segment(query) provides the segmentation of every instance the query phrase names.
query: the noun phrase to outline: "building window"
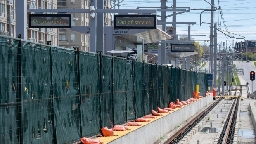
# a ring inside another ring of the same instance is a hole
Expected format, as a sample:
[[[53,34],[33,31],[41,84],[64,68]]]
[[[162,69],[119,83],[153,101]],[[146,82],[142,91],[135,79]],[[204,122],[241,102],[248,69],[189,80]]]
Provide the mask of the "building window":
[[[58,0],[57,3],[57,7],[66,7],[66,0]]]
[[[3,33],[5,30],[5,24],[4,23],[0,23],[0,29]]]
[[[52,36],[51,35],[47,35],[47,39],[48,41],[52,41]]]
[[[73,42],[75,41],[75,34],[74,33],[71,33],[70,37],[71,36],[70,40]]]
[[[0,12],[2,17],[5,17],[5,4],[0,3]]]
[[[60,34],[59,37],[59,41],[66,41],[66,35],[64,34]]]

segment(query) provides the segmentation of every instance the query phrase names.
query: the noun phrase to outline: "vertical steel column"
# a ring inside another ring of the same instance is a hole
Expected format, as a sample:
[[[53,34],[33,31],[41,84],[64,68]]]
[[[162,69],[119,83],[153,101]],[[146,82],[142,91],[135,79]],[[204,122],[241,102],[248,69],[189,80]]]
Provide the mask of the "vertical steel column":
[[[217,25],[215,22],[214,27],[214,70],[213,68],[214,72],[213,70],[214,74],[213,72],[213,79],[214,77],[213,82],[213,87],[216,87],[217,73],[217,31],[216,27],[217,29]]]
[[[209,66],[210,70],[210,73],[213,73],[213,31],[214,17],[213,19],[214,15],[214,10],[213,12],[214,8],[214,0],[211,0],[211,17],[210,32],[210,68]]]
[[[187,62],[186,65],[186,69],[189,70],[190,70],[190,56],[187,56],[186,61]],[[188,41],[192,40],[191,39],[191,32],[190,34],[191,30],[191,26],[189,24],[188,27]]]
[[[19,144],[23,144],[23,133],[22,116],[22,42],[21,38],[22,38],[21,34],[18,34],[19,41],[18,45],[17,60],[17,86],[16,101],[17,105],[16,110],[17,120],[16,118],[17,126],[17,136],[18,142]]]
[[[97,24],[97,13],[95,12],[94,11],[95,17],[92,17],[91,14],[93,13],[91,10],[90,19],[90,26],[89,24],[90,28],[90,52],[96,52],[96,46],[97,32],[96,34],[97,30],[96,31]],[[96,11],[97,7],[97,0],[91,0],[90,3],[90,8],[94,7]]]
[[[221,64],[219,59],[218,68],[218,90],[220,95],[220,86],[222,85],[223,87],[223,81],[220,80],[221,76],[220,74],[221,68]],[[221,44],[220,46],[219,44],[219,52],[220,50]]]
[[[16,24],[18,24],[18,26],[16,26],[16,34],[19,34],[24,37],[22,38],[25,40],[27,40],[27,28],[26,30],[27,24],[27,0],[15,0],[15,8],[16,18],[15,16],[16,20]]]
[[[97,35],[96,51],[101,51],[103,54],[106,53],[104,46],[105,37],[104,26],[105,19],[104,17],[104,13],[97,13],[97,33],[96,37]],[[97,0],[97,9],[104,9],[104,0]]]
[[[228,78],[229,80],[228,75],[228,67],[227,54],[228,54],[227,51],[227,41],[226,39],[226,44],[225,53],[225,57],[224,61],[225,65],[225,69],[224,73],[226,78],[226,84],[227,82],[226,88],[228,92],[229,86]]]
[[[160,57],[158,59],[158,64],[162,64],[166,63],[166,43],[163,42],[165,41],[161,41],[160,51],[159,49],[158,54]],[[163,22],[162,27],[162,29],[165,33],[166,31],[166,22],[165,24],[166,20],[166,11],[161,11],[161,22]],[[166,3],[168,1],[164,0],[161,0],[161,9],[165,9],[167,8]]]
[[[179,40],[177,39],[176,28],[176,6],[177,8],[176,4],[176,0],[173,0],[173,11],[174,9],[173,14],[173,21],[172,19],[173,23],[172,25],[173,29],[173,40]],[[176,62],[175,66],[178,67],[180,63],[179,58],[176,58],[175,60]]]
[[[173,25],[172,23],[173,28],[173,32],[174,40],[178,40],[175,38],[177,38],[176,33],[176,0],[173,0],[173,11],[174,9],[173,14]]]

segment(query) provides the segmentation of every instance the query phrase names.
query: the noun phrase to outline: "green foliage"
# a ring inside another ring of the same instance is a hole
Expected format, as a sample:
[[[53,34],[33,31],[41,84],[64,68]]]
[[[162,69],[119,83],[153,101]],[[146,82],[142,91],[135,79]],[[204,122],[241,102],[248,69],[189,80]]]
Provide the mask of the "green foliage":
[[[195,50],[198,54],[201,59],[202,56],[203,50],[200,44],[198,43],[200,42],[194,42],[195,48]]]
[[[204,61],[201,67],[204,67],[206,64],[206,62]]]
[[[204,51],[203,48],[199,43],[200,42],[197,42],[193,39],[190,40],[194,40],[195,52],[199,53],[195,56],[197,56],[196,59],[197,60],[199,60],[201,58]],[[184,41],[188,40],[188,37],[180,37],[179,39],[180,41]]]
[[[238,77],[237,73],[234,73],[234,81],[235,85],[240,85],[240,81]]]
[[[256,54],[255,54],[251,52],[246,52],[248,53],[243,53],[242,55],[242,59],[245,60],[246,60],[246,56],[247,54],[247,59],[251,61],[256,61]]]

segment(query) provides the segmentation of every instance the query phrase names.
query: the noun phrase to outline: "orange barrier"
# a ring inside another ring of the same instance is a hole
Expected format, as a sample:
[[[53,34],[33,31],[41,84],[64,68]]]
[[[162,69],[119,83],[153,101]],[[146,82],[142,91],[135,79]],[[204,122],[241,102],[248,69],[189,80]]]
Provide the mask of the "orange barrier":
[[[213,92],[213,97],[217,96],[216,95],[216,90],[213,89],[212,94]]]
[[[80,139],[81,143],[84,144],[103,144],[99,141],[101,140],[96,139],[92,139],[83,137],[83,138]]]
[[[101,129],[103,136],[107,137],[108,136],[113,136],[114,134],[113,130],[106,127],[105,127]]]
[[[81,143],[84,144],[102,144],[102,142],[107,143],[117,138],[122,136],[123,134],[128,133],[135,130],[136,129],[140,126],[143,126],[162,117],[163,116],[165,116],[174,111],[196,101],[198,101],[196,100],[203,97],[198,95],[200,94],[195,92],[193,93],[193,98],[191,98],[185,101],[181,101],[181,103],[177,98],[175,102],[170,102],[168,108],[163,108],[157,107],[157,111],[153,110],[152,109],[152,114],[146,115],[141,118],[138,118],[135,120],[128,122],[124,125],[116,125],[111,129],[110,129],[106,127],[102,128],[101,130],[103,137],[100,137],[99,140],[97,139],[81,138]],[[128,127],[129,125],[129,129]]]

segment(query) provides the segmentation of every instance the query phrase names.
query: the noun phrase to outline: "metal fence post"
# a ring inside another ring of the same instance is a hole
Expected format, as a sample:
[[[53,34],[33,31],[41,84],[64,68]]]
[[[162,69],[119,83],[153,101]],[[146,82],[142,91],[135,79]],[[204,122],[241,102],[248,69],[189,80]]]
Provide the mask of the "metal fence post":
[[[50,113],[51,111],[50,117],[52,124],[53,134],[52,139],[52,143],[57,143],[56,127],[55,125],[54,116],[55,112],[54,107],[54,101],[53,86],[53,67],[52,52],[52,48],[51,46],[49,51],[50,61],[50,82],[51,80],[50,85],[50,107],[51,105],[50,109]]]
[[[99,72],[98,79],[99,77],[98,81],[99,80],[98,84],[99,82],[99,98],[100,106],[99,111],[100,109],[99,115],[100,121],[99,119],[100,125],[100,127],[103,127],[102,114],[102,110],[101,108],[102,104],[101,105],[102,101],[101,101],[103,96],[102,91],[103,91],[102,80],[102,52],[98,52],[98,64]]]
[[[17,91],[16,95],[17,111],[17,127],[18,125],[17,133],[18,143],[21,144],[23,143],[22,124],[22,90],[21,92],[22,84],[22,77],[21,79],[22,73],[22,45],[21,34],[18,35],[19,41],[18,45],[17,60]]]
[[[81,93],[81,89],[80,84],[81,86],[80,71],[80,52],[79,47],[74,47],[75,55],[76,68],[77,74],[76,72],[77,76],[76,75],[77,79],[77,91],[78,89],[76,101],[78,103],[78,107],[79,123],[79,129],[80,137],[82,137],[82,124],[81,120],[82,122],[81,106],[81,100],[82,102]]]
[[[135,65],[133,61],[132,63],[132,68],[133,82],[133,105],[135,117],[137,120],[137,115],[136,102],[136,96],[135,87],[136,89],[135,84]]]
[[[115,110],[114,112],[114,61],[115,57],[112,57],[112,61],[110,62],[112,62],[111,66],[112,66],[111,81],[112,83],[111,92],[111,96],[112,110],[112,115],[113,113],[112,117],[113,115],[112,119],[113,121],[112,122],[114,127],[115,122],[114,115]]]

